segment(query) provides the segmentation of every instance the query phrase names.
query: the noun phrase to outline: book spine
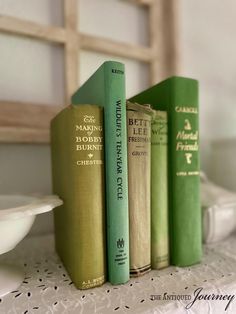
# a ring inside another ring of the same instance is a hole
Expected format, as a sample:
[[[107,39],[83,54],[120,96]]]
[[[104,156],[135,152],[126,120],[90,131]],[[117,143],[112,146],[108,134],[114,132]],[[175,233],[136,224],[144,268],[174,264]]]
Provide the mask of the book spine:
[[[198,124],[199,120],[198,105],[198,82],[194,80],[185,78],[173,78],[169,81],[171,100],[169,104],[169,110],[170,128],[169,132],[170,136],[170,165],[171,169],[170,174],[171,178],[170,193],[170,203],[171,211],[170,220],[171,260],[172,264],[180,266],[186,266],[194,264],[201,260],[202,250],[201,214],[200,197],[200,181],[199,176],[200,172],[199,159],[199,128]]]
[[[128,191],[127,168],[127,138],[126,115],[125,82],[125,74],[124,65],[119,63],[105,62],[104,74],[106,94],[105,107],[105,149],[106,171],[106,194],[107,216],[107,230],[108,252],[108,273],[109,281],[113,284],[121,284],[129,281],[129,238],[128,205]]]
[[[150,199],[150,160],[151,146],[150,142],[151,138],[151,116],[139,111],[127,110],[128,140],[128,171],[129,193],[129,215],[130,237],[130,276],[138,276],[143,274],[150,270],[151,266],[151,242]]]
[[[84,289],[90,288],[101,285],[105,280],[105,208],[104,185],[103,129],[103,110],[97,106],[91,105],[83,105],[79,106],[71,106],[56,117],[52,123],[51,132],[52,161],[53,177],[53,192],[59,195],[63,200],[64,204],[56,209],[54,212],[56,248],[72,280],[78,289]]]
[[[167,112],[163,111],[155,111],[155,114],[152,120],[151,131],[151,203],[151,263],[154,270],[169,266],[169,247],[168,224],[168,166],[167,168],[168,160],[168,139]]]

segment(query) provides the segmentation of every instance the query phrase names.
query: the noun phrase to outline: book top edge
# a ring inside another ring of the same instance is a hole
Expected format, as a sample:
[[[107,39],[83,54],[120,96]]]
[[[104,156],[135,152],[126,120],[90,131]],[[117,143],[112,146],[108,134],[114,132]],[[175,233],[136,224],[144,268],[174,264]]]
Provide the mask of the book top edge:
[[[138,111],[151,115],[153,115],[154,111],[151,106],[150,104],[141,104],[134,102],[126,101],[126,106],[127,110]]]
[[[124,66],[124,63],[118,61],[112,60],[108,60],[104,62],[99,68],[103,66],[109,64],[107,65],[115,64],[119,65]]]
[[[108,60],[104,62],[97,68],[97,70],[93,72],[83,84],[77,88],[75,92],[73,93],[71,97],[71,98],[73,102],[74,96],[75,98],[80,89],[83,89],[85,85],[86,86],[88,81],[89,81],[99,73],[102,71],[104,71],[105,68],[118,68],[118,70],[120,70],[124,71],[125,66],[124,63],[117,61],[112,60]]]
[[[153,109],[153,108],[151,104],[140,104],[136,102],[131,102],[127,100],[126,102],[126,106],[127,110],[138,111],[148,114],[154,117],[154,118],[158,115],[167,116],[167,111],[163,110],[159,110]]]
[[[187,77],[181,76],[173,76],[169,77],[162,81],[156,84],[157,85],[163,83],[167,81],[171,81],[182,80],[193,81],[197,83],[198,83],[198,80],[194,78]]]

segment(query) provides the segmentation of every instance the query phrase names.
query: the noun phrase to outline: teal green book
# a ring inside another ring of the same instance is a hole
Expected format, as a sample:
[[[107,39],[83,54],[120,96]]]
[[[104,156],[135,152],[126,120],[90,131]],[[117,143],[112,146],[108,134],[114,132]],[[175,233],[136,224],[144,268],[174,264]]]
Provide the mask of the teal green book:
[[[80,87],[72,97],[72,103],[76,105],[84,103],[97,104],[104,107],[105,141],[105,161],[106,184],[107,236],[108,266],[108,279],[113,284],[121,284],[129,281],[129,236],[128,203],[128,188],[127,165],[127,137],[126,114],[125,77],[125,69],[122,63],[111,61],[107,61]]]
[[[168,219],[168,129],[167,112],[154,110],[151,128],[151,261],[152,269],[160,269],[169,265],[169,242]]]
[[[101,285],[106,281],[106,257],[105,250],[106,246],[105,227],[105,199],[104,166],[103,107],[84,104],[80,106],[69,106],[62,110],[51,122],[51,147],[52,167],[53,193],[59,195],[64,204],[54,210],[55,239],[56,249],[75,286],[80,289],[86,289]]]
[[[179,266],[188,266],[200,262],[202,254],[201,219],[200,194],[200,183],[199,174],[200,170],[199,159],[199,119],[198,96],[198,81],[189,78],[177,77],[171,77],[164,81],[131,98],[130,101],[137,102],[141,104],[149,103],[157,110],[166,110],[168,113],[168,137],[169,195],[169,222],[170,244],[170,258],[171,264]]]

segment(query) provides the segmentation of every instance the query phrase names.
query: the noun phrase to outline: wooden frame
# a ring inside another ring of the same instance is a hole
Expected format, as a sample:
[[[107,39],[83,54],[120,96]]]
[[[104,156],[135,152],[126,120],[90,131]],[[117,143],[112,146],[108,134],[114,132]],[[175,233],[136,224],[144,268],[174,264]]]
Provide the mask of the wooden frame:
[[[78,68],[79,53],[81,49],[108,54],[144,62],[150,64],[150,84],[154,83],[171,73],[175,73],[177,63],[176,34],[176,0],[127,0],[137,5],[142,5],[146,6],[149,12],[149,22],[150,44],[148,47],[128,44],[85,34],[77,31],[77,0],[64,0],[64,27],[47,26],[13,17],[5,16],[0,16],[0,32],[21,36],[31,37],[35,39],[64,45],[65,51],[64,55],[65,75],[65,103],[70,103],[70,96],[76,89],[79,83]],[[62,108],[58,106],[50,106],[22,103],[0,101],[0,142],[15,143],[49,143],[49,125],[51,118]]]

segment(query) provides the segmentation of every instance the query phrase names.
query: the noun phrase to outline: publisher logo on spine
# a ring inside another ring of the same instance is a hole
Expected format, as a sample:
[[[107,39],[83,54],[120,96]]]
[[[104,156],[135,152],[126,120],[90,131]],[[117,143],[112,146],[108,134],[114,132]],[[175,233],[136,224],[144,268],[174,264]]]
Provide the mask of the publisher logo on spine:
[[[124,248],[124,239],[122,238],[123,239],[118,239],[117,244],[117,248],[122,249],[120,248]]]

